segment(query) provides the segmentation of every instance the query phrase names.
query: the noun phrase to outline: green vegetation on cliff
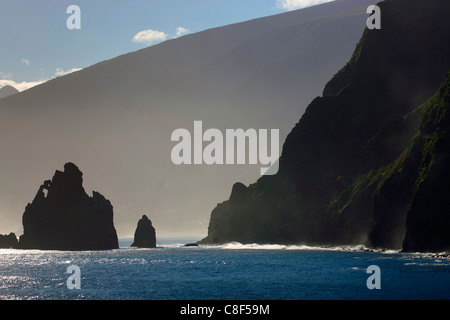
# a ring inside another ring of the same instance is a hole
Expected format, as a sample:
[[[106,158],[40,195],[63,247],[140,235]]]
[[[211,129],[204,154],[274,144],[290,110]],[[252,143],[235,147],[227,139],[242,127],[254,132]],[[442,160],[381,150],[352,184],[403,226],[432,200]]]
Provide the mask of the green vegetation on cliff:
[[[446,202],[450,195],[448,149],[448,75],[439,86],[450,65],[450,26],[447,21],[450,14],[450,2],[443,0],[387,0],[379,4],[382,14],[382,30],[365,30],[350,60],[325,87],[323,96],[313,100],[284,143],[279,172],[274,176],[264,176],[248,187],[240,184],[234,186],[231,199],[220,204],[213,210],[207,236],[202,243],[221,243],[230,241],[270,243],[349,244],[365,243],[374,247],[416,249],[432,251],[450,247],[450,242],[445,232],[449,227],[450,206]]]

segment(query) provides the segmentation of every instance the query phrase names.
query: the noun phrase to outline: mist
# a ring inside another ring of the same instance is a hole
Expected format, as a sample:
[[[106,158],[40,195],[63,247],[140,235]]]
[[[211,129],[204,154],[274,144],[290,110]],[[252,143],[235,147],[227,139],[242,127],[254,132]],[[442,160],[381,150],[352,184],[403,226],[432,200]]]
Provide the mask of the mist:
[[[260,175],[260,165],[175,165],[171,160],[171,151],[175,144],[170,137],[176,128],[190,128],[195,121],[203,121],[204,128],[229,129],[279,129],[280,147],[311,100],[320,95],[325,84],[347,61],[362,33],[367,16],[365,11],[370,1],[342,0],[314,7],[209,30],[175,39],[103,62],[65,76],[54,79],[25,91],[0,100],[0,144],[1,148],[0,173],[0,233],[21,233],[21,220],[26,204],[31,202],[43,181],[51,178],[56,170],[61,170],[66,162],[74,162],[83,173],[84,187],[89,195],[95,190],[110,200],[114,208],[114,221],[119,237],[132,236],[138,219],[145,213],[152,221],[158,236],[206,236],[211,210],[220,202],[229,197],[233,183],[237,181],[247,184],[256,181]]]

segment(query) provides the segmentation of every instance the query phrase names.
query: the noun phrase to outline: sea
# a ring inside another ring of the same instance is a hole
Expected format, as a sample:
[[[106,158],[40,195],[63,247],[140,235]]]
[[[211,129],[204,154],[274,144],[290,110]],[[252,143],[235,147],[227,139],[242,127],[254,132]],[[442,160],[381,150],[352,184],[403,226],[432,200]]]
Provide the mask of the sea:
[[[222,245],[190,247],[184,246],[201,238],[162,238],[157,240],[157,247],[152,249],[130,248],[132,239],[120,239],[120,248],[114,250],[78,252],[0,249],[0,299],[5,300],[231,300],[429,300],[448,300],[450,296],[450,257],[443,255],[428,253],[403,253],[395,251],[369,250],[363,246],[342,246],[328,247],[297,245],[267,245],[230,243]]]

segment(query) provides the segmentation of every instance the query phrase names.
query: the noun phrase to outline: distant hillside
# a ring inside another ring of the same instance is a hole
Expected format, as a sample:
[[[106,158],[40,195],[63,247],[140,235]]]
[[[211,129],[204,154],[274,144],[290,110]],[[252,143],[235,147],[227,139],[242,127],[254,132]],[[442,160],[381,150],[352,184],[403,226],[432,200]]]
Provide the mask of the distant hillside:
[[[18,90],[11,86],[7,85],[0,88],[0,99],[1,99],[19,92]]]
[[[208,236],[202,243],[221,243],[227,241],[324,244],[364,244],[377,247],[424,251],[450,250],[450,213],[448,205],[450,156],[448,141],[449,75],[440,83],[450,68],[450,26],[445,18],[450,14],[450,2],[443,0],[430,1],[420,0],[390,0],[379,3],[382,13],[382,29],[365,31],[348,63],[326,84],[323,96],[312,101],[285,141],[278,175],[263,177],[249,186],[235,183],[230,199],[218,205],[211,214]]]
[[[66,76],[57,78],[0,101],[0,143],[7,152],[2,153],[0,195],[3,233],[18,229],[24,207],[42,181],[64,162],[75,162],[90,179],[84,182],[87,189],[99,188],[114,206],[116,227],[120,236],[133,235],[136,221],[144,214],[151,214],[152,220],[160,235],[168,234],[197,235],[206,233],[210,210],[229,192],[229,185],[238,178],[250,183],[259,177],[259,166],[174,166],[169,158],[173,144],[170,140],[172,131],[178,128],[192,129],[194,120],[202,120],[205,128],[231,129],[240,128],[280,129],[280,139],[284,140],[309,101],[319,95],[327,80],[344,64],[360,37],[367,18],[366,9],[372,0],[338,0],[326,4],[191,34],[97,64]],[[15,220],[16,224],[8,228],[5,222]]]

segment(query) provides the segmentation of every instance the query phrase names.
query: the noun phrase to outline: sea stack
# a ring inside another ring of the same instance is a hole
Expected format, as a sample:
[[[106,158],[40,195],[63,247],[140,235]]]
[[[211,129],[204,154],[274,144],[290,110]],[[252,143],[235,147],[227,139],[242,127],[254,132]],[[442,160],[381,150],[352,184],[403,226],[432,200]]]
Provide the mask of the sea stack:
[[[40,187],[32,203],[27,205],[22,219],[24,232],[20,237],[18,247],[24,249],[69,250],[101,250],[118,248],[118,237],[113,222],[113,208],[109,200],[94,190],[92,198],[87,195],[82,185],[82,173],[74,163],[66,163],[63,172],[56,170],[52,180],[47,180]]]
[[[13,233],[8,234],[10,235],[0,235],[0,249],[4,249],[15,248],[17,245],[18,241],[16,235]]]
[[[134,239],[133,243],[130,247],[147,248],[156,248],[156,233],[151,221],[145,214],[139,221],[134,235]]]

